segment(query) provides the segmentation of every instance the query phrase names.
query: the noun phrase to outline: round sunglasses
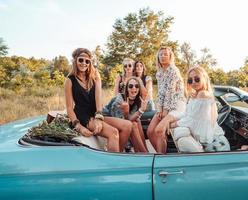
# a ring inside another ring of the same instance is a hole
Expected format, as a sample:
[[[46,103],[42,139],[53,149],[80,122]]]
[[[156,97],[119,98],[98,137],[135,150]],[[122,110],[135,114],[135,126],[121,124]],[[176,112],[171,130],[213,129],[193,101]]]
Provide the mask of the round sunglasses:
[[[134,87],[138,89],[139,87],[139,85],[137,84],[128,84],[128,88],[131,89]]]
[[[87,65],[90,64],[91,61],[88,59],[82,58],[78,58],[78,62],[81,63],[86,63]]]
[[[125,68],[129,67],[130,69],[132,66],[132,64],[125,64],[124,67]]]
[[[188,78],[187,82],[188,84],[192,84],[194,80],[195,83],[199,83],[200,82],[200,78],[198,77],[194,77],[192,78]]]

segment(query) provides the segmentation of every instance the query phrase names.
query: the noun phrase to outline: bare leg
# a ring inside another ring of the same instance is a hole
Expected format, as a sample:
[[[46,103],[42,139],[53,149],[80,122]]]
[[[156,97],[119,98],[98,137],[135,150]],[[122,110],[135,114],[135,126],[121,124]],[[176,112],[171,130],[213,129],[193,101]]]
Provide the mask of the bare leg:
[[[103,127],[101,132],[96,135],[101,136],[107,139],[107,145],[108,151],[117,152],[119,152],[119,133],[117,129],[111,126],[104,122],[102,123]],[[94,131],[94,120],[90,120],[88,126],[91,131]]]
[[[133,127],[131,135],[131,139],[134,146],[135,151],[142,152],[147,152],[147,149],[143,142],[141,137],[140,134],[138,126],[138,123],[136,122],[131,122],[133,123]]]
[[[167,147],[168,133],[165,131],[169,131],[169,123],[171,119],[172,118],[168,115],[166,115],[159,123],[155,129],[156,141],[156,151],[159,153],[166,153]]]
[[[118,118],[112,117],[104,117],[104,122],[105,122],[110,125],[118,129],[119,131],[120,145],[120,152],[122,152],[124,148],[127,143],[128,139],[130,136],[132,129],[132,123],[130,121]]]
[[[166,153],[167,145],[167,133],[165,133],[165,130],[156,128],[155,130],[155,134],[153,134],[157,137],[155,138],[156,140],[156,151],[159,153]],[[162,122],[161,120],[160,124]]]
[[[157,116],[156,114],[155,114],[152,119],[148,127],[147,132],[148,137],[150,141],[154,148],[155,149],[157,149],[156,145],[157,141],[155,131],[156,126],[158,125],[160,121]]]
[[[148,153],[148,149],[146,145],[144,132],[143,131],[142,125],[140,119],[138,122],[138,127],[141,138],[145,147]]]

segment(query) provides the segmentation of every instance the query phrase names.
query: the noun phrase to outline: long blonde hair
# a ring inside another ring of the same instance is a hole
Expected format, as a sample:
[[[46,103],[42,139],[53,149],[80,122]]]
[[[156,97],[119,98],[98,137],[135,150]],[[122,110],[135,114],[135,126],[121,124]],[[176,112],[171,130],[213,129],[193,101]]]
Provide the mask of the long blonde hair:
[[[159,59],[159,55],[160,51],[165,50],[169,50],[170,56],[170,64],[174,64],[174,54],[171,48],[166,46],[162,46],[162,48],[161,46],[157,53],[156,58],[156,64],[157,68],[161,68],[162,66]]]
[[[186,96],[189,97],[192,92],[192,88],[188,82],[187,82],[189,75],[192,71],[196,72],[200,77],[201,82],[202,80],[203,85],[203,89],[209,92],[210,96],[213,97],[214,97],[213,91],[210,81],[210,79],[205,69],[199,66],[195,66],[197,67],[192,67],[188,70],[187,74],[187,78],[185,86],[186,85],[187,85]]]
[[[77,58],[83,53],[87,54],[89,56],[90,60],[90,64],[87,70],[86,71],[87,91],[88,89],[89,91],[94,84],[95,79],[96,81],[96,70],[92,63],[92,55],[90,51],[88,49],[84,48],[78,48],[74,50],[72,54],[73,60],[73,66],[71,72],[68,74],[71,75],[77,76],[78,75]]]

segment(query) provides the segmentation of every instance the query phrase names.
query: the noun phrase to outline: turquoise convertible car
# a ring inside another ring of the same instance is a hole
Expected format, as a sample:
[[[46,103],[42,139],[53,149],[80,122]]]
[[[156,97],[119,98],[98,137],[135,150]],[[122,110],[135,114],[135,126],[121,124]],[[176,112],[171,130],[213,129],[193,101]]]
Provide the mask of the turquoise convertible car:
[[[224,199],[247,200],[248,196],[247,190],[248,182],[248,148],[248,94],[234,87],[215,86],[215,94],[219,111],[218,123],[222,126],[231,145],[231,151],[214,153],[179,153],[171,137],[168,146],[168,154],[164,155],[158,154],[151,148],[149,154],[123,153],[111,153],[104,150],[104,139],[93,137],[91,139],[78,136],[68,142],[58,141],[51,138],[30,138],[27,133],[30,128],[39,124],[46,116],[42,116],[11,122],[0,127],[0,200],[11,199],[79,199],[102,200],[125,200],[129,199],[156,200],[166,199],[171,200],[185,200]],[[141,120],[145,132],[153,113],[146,113]]]

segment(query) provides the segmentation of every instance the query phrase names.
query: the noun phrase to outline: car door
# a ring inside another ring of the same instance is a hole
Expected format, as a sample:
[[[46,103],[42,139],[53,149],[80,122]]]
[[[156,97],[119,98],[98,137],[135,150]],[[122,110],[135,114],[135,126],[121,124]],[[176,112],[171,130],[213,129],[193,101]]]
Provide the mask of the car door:
[[[86,147],[22,147],[13,145],[11,149],[0,149],[0,199],[54,199],[78,199],[119,200],[133,199],[152,200],[152,166],[154,154],[141,155],[131,154],[111,153],[93,150]]]
[[[155,156],[153,175],[154,199],[157,200],[167,199],[180,200],[184,200],[188,199],[192,200],[197,199],[195,200],[231,199],[247,199],[248,171],[248,152],[225,152],[223,153],[210,153],[188,154],[160,155]]]

